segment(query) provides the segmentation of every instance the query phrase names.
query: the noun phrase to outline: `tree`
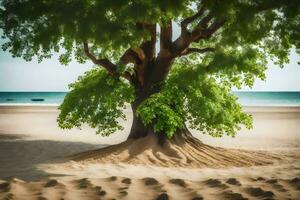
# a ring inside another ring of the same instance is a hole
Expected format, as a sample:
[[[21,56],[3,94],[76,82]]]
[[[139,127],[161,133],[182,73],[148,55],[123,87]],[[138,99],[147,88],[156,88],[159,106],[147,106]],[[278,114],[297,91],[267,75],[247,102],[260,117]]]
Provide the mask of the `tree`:
[[[115,0],[76,0],[68,1],[2,0],[1,5],[1,15],[0,26],[3,30],[3,37],[8,41],[1,47],[11,52],[15,56],[30,60],[35,56],[41,61],[52,56],[54,52],[60,53],[59,61],[66,65],[74,58],[81,63],[91,60],[95,67],[70,85],[71,90],[60,107],[61,112],[58,119],[59,125],[64,128],[80,127],[84,122],[97,129],[98,134],[109,135],[121,128],[117,120],[126,117],[123,113],[123,108],[130,104],[133,111],[133,123],[128,139],[136,139],[151,135],[157,138],[159,144],[182,142],[191,143],[200,142],[192,137],[185,124],[215,137],[220,137],[226,134],[233,137],[242,125],[251,128],[251,116],[243,112],[236,98],[231,92],[231,87],[252,86],[255,78],[265,79],[267,59],[271,59],[281,66],[287,63],[290,50],[295,47],[299,54],[300,40],[300,12],[298,0],[232,0],[228,1],[214,0],[137,0],[133,1]],[[179,36],[173,36],[175,27],[181,30]]]

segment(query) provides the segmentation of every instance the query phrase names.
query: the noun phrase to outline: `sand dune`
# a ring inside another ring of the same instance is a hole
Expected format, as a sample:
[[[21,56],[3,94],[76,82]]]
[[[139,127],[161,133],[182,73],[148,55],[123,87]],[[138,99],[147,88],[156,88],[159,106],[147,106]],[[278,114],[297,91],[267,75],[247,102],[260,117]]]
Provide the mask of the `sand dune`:
[[[120,133],[108,138],[104,138],[94,135],[94,130],[87,128],[80,130],[63,131],[57,128],[55,119],[57,115],[55,107],[40,108],[32,107],[0,107],[0,199],[13,199],[28,200],[35,199],[64,200],[121,199],[136,200],[143,199],[158,199],[162,200],[171,199],[186,199],[190,200],[209,199],[241,200],[246,199],[300,199],[300,109],[282,108],[247,108],[254,117],[254,128],[251,132],[243,130],[235,139],[227,138],[215,139],[193,132],[198,139],[217,148],[229,148],[240,155],[245,155],[245,159],[239,158],[244,165],[237,167],[229,167],[230,158],[226,161],[228,165],[218,166],[215,159],[219,159],[217,155],[211,155],[210,160],[202,155],[196,155],[199,161],[204,160],[201,165],[196,166],[190,165],[186,162],[176,163],[176,159],[165,165],[162,155],[159,160],[150,161],[144,157],[134,159],[128,162],[129,150],[125,148],[120,152],[116,152],[115,156],[125,159],[117,163],[100,163],[104,158],[107,162],[108,157],[100,157],[94,161],[86,160],[90,154],[79,154],[86,158],[79,161],[69,161],[70,156],[81,152],[93,150],[121,142],[126,138],[126,134]],[[264,159],[268,162],[268,155],[275,155],[280,159],[272,159],[272,164],[267,163],[262,166],[254,166],[252,161]],[[151,138],[146,138],[150,146],[145,146],[147,155],[151,158]],[[125,126],[124,133],[128,132],[131,121],[129,113],[129,122],[122,122]],[[247,156],[251,156],[251,162],[247,165]],[[253,154],[253,150],[259,150],[258,154]],[[189,153],[189,148],[184,150]]]

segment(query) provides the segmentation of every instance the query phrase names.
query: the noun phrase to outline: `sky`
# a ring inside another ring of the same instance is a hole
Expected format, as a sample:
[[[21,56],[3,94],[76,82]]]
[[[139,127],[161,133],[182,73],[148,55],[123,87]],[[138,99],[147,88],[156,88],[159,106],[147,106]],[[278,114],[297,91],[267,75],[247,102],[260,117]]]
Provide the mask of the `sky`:
[[[59,63],[57,55],[40,63],[35,60],[28,62],[20,58],[12,58],[11,53],[0,51],[0,91],[68,91],[68,85],[76,80],[78,76],[82,74],[94,65],[90,62],[83,64],[79,64],[75,62],[71,62],[68,66],[64,66]],[[270,62],[268,65],[269,67],[266,73],[266,81],[256,80],[254,86],[251,88],[242,88],[243,91],[300,91],[300,65],[296,64],[300,60],[300,56],[294,51],[292,51],[290,57],[290,63],[288,64],[282,69]]]

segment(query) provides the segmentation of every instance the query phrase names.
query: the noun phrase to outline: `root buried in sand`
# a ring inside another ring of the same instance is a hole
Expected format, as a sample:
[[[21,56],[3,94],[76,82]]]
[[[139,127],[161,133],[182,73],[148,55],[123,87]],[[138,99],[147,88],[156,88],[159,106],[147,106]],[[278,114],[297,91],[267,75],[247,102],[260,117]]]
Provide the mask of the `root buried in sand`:
[[[94,150],[74,155],[71,159],[78,162],[87,163],[110,163],[115,164],[117,163],[147,165],[151,165],[163,167],[178,167],[201,168],[213,168],[236,167],[245,167],[261,165],[268,165],[278,158],[269,154],[255,151],[249,151],[234,149],[228,149],[210,146],[203,143],[188,132],[187,134],[177,134],[170,140],[165,140],[163,144],[155,134],[149,134],[144,137],[136,139],[129,139],[122,143],[97,150]]]

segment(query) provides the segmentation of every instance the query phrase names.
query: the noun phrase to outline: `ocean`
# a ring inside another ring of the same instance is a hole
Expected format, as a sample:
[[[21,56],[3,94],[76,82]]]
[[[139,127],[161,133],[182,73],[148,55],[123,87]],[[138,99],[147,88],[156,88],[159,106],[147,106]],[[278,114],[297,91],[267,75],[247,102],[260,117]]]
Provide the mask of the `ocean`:
[[[242,105],[257,106],[300,106],[300,92],[233,92],[239,97],[239,101]],[[63,99],[67,92],[0,92],[0,104],[58,104],[62,103]]]

